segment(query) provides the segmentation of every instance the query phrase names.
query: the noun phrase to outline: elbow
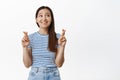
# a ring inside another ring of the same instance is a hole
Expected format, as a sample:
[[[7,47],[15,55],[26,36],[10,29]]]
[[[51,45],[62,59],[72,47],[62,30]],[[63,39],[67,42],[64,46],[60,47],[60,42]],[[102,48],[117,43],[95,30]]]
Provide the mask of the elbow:
[[[29,68],[32,64],[32,62],[27,63],[29,62],[24,62],[24,66],[27,68]]]
[[[59,68],[61,68],[62,67],[62,63],[60,66],[60,64],[56,66]]]
[[[28,68],[32,65],[23,65],[27,68]]]
[[[60,68],[63,66],[64,61],[62,62],[58,63],[60,62],[56,62],[57,67]]]

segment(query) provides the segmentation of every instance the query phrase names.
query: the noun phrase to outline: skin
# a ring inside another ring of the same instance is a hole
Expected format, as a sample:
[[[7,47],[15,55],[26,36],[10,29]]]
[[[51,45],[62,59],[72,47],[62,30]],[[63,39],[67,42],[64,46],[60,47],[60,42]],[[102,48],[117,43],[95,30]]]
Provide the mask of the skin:
[[[41,10],[40,10],[36,19],[36,21],[39,25],[40,26],[39,29],[39,33],[42,34],[48,34],[48,28],[51,22],[52,22],[51,19],[52,21],[50,11],[47,9],[43,9]],[[23,52],[23,62],[25,66],[25,67],[29,68],[32,64],[32,49],[27,47],[30,43],[30,41],[28,37],[28,33],[27,32],[23,32],[24,34],[24,35],[21,41],[22,42]],[[58,43],[60,46],[57,50],[55,60],[55,64],[56,62],[57,67],[61,67],[63,65],[64,61],[64,53],[66,42],[65,34],[65,30],[63,28],[62,31],[60,38],[58,39]]]

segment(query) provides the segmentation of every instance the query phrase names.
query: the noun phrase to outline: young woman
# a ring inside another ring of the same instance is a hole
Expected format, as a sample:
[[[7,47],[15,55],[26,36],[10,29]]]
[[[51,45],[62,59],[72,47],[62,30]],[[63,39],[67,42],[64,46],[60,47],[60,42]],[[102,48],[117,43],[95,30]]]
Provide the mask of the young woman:
[[[64,62],[64,53],[66,42],[65,34],[65,30],[63,29],[61,34],[55,32],[54,19],[53,13],[51,9],[49,7],[45,6],[42,6],[38,8],[36,12],[36,17],[35,15],[36,22],[38,26],[39,30],[29,35],[25,31],[24,34],[22,41],[23,53],[23,62],[25,66],[25,67],[29,68],[31,65],[31,69],[29,75],[28,80],[61,80],[58,68],[62,66]]]

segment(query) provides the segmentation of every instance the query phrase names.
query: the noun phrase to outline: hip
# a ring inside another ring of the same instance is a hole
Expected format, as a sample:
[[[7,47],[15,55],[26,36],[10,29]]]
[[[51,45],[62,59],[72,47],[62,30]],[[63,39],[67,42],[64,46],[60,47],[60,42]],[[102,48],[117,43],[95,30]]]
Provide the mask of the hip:
[[[31,67],[31,70],[30,71],[28,80],[62,80],[60,78],[60,74],[58,68],[56,67]]]

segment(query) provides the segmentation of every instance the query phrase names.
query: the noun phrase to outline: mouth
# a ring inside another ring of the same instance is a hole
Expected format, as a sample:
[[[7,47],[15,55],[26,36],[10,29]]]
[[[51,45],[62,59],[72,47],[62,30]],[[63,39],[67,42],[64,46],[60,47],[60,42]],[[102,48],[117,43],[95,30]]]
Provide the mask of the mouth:
[[[41,23],[45,25],[48,23],[46,22]]]
[[[46,23],[47,25],[48,21],[43,21],[45,22],[40,22],[45,25]]]

